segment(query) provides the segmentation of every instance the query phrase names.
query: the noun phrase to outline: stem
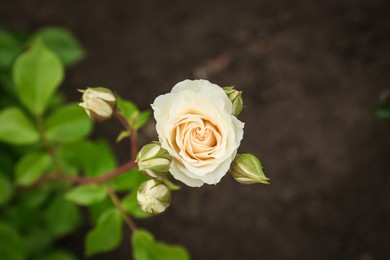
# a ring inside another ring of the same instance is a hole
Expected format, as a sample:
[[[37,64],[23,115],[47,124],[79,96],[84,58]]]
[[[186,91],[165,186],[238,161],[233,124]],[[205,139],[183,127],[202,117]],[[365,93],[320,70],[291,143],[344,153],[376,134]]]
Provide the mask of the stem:
[[[59,163],[56,157],[56,152],[48,141],[44,130],[43,123],[43,119],[41,115],[37,115],[36,118],[36,122],[39,135],[42,142],[52,160],[56,171],[59,172],[61,171],[61,168]]]
[[[108,185],[107,190],[109,195],[115,206],[121,214],[125,222],[132,232],[135,232],[137,229],[137,227],[134,222],[128,215],[123,208],[119,199],[114,190],[109,186]]]
[[[129,138],[131,150],[131,158],[134,162],[135,161],[138,149],[137,144],[137,132],[131,126],[126,119],[122,113],[117,110],[115,114],[115,115],[119,121],[120,121],[123,126],[129,133]]]
[[[137,162],[131,161],[114,170],[103,175],[96,177],[88,177],[72,176],[68,176],[61,173],[55,173],[47,175],[44,175],[43,177],[33,184],[33,186],[45,183],[48,181],[55,180],[59,180],[64,181],[69,183],[80,184],[99,184],[112,179],[120,175],[124,172],[136,166],[137,166]]]

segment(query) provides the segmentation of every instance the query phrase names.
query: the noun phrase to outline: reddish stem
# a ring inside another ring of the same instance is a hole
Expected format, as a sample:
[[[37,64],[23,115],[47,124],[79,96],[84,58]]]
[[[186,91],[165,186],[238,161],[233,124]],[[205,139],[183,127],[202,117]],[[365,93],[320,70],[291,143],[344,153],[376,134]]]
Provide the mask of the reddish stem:
[[[135,161],[138,149],[137,142],[137,134],[136,130],[131,127],[127,120],[122,113],[118,112],[116,112],[115,115],[119,121],[120,121],[123,126],[129,133],[129,138],[131,149],[131,158],[134,162]]]
[[[39,180],[34,184],[41,184],[51,180],[59,180],[71,183],[78,184],[99,184],[112,179],[120,175],[124,172],[136,166],[137,166],[137,162],[131,161],[127,163],[104,175],[96,177],[89,177],[73,176],[69,176],[58,173],[43,176],[40,180]]]

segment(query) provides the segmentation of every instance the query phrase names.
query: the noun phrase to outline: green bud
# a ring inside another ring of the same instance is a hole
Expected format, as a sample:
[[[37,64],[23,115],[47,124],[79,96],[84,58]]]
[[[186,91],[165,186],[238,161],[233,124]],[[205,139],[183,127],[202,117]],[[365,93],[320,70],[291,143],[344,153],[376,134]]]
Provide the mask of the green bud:
[[[251,154],[242,154],[236,156],[236,157],[230,166],[230,171],[232,175],[236,181],[242,184],[252,184],[257,183],[270,184],[269,181],[270,179],[266,177],[262,169],[261,163],[257,157]]]
[[[88,88],[85,90],[78,90],[83,93],[82,98],[82,102],[78,104],[83,108],[86,114],[92,119],[99,122],[104,121],[111,118],[112,114],[115,112],[116,106],[116,98],[112,91],[106,88],[98,87],[94,88]]]
[[[171,195],[169,189],[163,184],[153,179],[142,183],[139,187],[137,193],[137,201],[140,208],[142,211],[152,214],[159,214],[165,211],[169,207],[171,199]]]
[[[138,164],[139,170],[147,175],[152,178],[157,178],[166,174],[169,170],[172,159],[171,155],[163,148],[162,148],[160,144],[156,142],[157,143],[151,143],[144,146],[137,155],[136,160]]]
[[[223,89],[232,103],[233,109],[233,114],[234,116],[238,116],[241,112],[243,108],[243,102],[242,91],[235,90],[234,87],[235,86],[227,86],[223,88]]]

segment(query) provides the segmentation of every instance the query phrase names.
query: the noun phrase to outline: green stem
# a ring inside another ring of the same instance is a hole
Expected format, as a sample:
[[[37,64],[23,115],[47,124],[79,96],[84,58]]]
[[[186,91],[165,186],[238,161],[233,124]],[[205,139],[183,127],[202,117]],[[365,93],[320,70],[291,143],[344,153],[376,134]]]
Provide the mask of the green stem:
[[[52,160],[54,164],[55,170],[55,171],[60,172],[61,172],[61,167],[57,159],[55,150],[53,148],[50,143],[47,139],[43,123],[43,119],[41,115],[37,115],[36,118],[36,123],[39,135],[42,142]]]
[[[137,227],[133,220],[130,218],[123,208],[119,199],[114,190],[109,186],[108,185],[107,190],[109,195],[111,199],[115,206],[121,214],[126,224],[132,232],[135,232],[137,229]]]
[[[138,140],[137,131],[134,129],[132,127],[128,122],[124,115],[118,110],[116,110],[115,114],[116,118],[120,121],[124,128],[128,131],[129,135],[130,146],[131,154],[131,159],[134,160],[136,159],[136,156],[138,152],[138,143],[137,145]]]

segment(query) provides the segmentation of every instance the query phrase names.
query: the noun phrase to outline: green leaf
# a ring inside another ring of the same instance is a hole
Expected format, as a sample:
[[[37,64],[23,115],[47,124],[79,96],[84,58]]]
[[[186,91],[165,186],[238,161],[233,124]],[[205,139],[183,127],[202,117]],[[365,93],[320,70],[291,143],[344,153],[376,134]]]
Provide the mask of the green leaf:
[[[135,191],[133,192],[131,192],[131,194],[125,197],[122,201],[122,206],[125,211],[133,216],[137,218],[146,218],[152,216],[152,215],[141,210],[138,205],[137,200],[137,192]]]
[[[16,145],[20,145],[31,144],[38,140],[39,136],[37,132],[31,123],[23,112],[18,108],[14,107],[5,109],[0,112],[0,141],[2,141]]]
[[[69,165],[71,165],[84,170],[90,166],[88,165],[93,165],[95,160],[94,154],[100,151],[96,151],[97,148],[95,144],[90,141],[82,140],[84,141],[79,141],[75,142],[62,144],[57,151],[57,156],[64,162]]]
[[[0,30],[0,68],[2,68],[7,69],[11,67],[12,63],[22,49],[22,46],[19,40],[10,33],[6,31],[2,30]]]
[[[41,257],[40,256],[40,260],[76,260],[76,259],[70,252],[63,250],[54,250]]]
[[[189,260],[190,258],[187,252],[184,247],[173,245],[169,245],[155,240],[152,234],[145,230],[138,230],[133,233],[132,238],[133,256],[135,260]]]
[[[0,176],[0,205],[2,205],[6,204],[11,197],[13,191],[12,186],[9,180],[5,177],[1,175]]]
[[[90,164],[85,168],[85,172],[87,176],[93,176],[91,177],[99,176],[115,169],[117,165],[116,158],[107,142],[103,141],[98,141],[100,142],[95,143],[95,148],[92,154],[88,155],[93,159],[89,162]]]
[[[37,225],[32,226],[33,229],[28,232],[29,233],[24,235],[24,240],[26,247],[27,252],[31,255],[31,254],[35,254],[40,252],[49,246],[53,240],[51,235],[49,231]]]
[[[71,32],[63,28],[55,27],[49,27],[41,30],[35,35],[44,40],[45,45],[53,51],[59,56],[65,66],[70,66],[81,60],[85,55],[84,51],[77,40]]]
[[[390,98],[387,98],[386,100],[379,104],[375,106],[372,110],[373,113],[379,118],[384,120],[385,121],[390,122]]]
[[[19,234],[10,226],[4,223],[0,223],[0,253],[1,259],[12,260],[19,260],[26,259],[26,255],[25,250],[23,243],[23,241]]]
[[[122,219],[120,214],[114,207],[105,211],[99,218],[96,227],[87,234],[86,241],[86,255],[89,256],[99,253],[110,251],[116,248],[120,243],[122,239]]]
[[[81,219],[81,215],[79,210],[77,206],[73,203],[64,199],[62,196],[59,196],[54,199],[49,206],[45,211],[45,216],[49,230],[55,236],[62,236],[70,233],[74,231],[80,223]]]
[[[138,107],[132,102],[128,101],[118,97],[117,100],[117,106],[119,109],[123,114],[129,123],[131,125],[134,118],[139,111],[138,112]]]
[[[107,196],[107,192],[105,188],[101,186],[93,185],[84,185],[71,189],[65,196],[65,198],[77,204],[82,205],[90,205],[99,202],[103,201],[106,197]]]
[[[145,175],[140,172],[137,167],[134,167],[118,176],[111,181],[111,186],[117,191],[124,191],[137,190],[139,185],[145,181],[149,180],[148,179]]]
[[[108,197],[101,202],[94,204],[88,206],[88,210],[90,222],[94,224],[96,224],[99,218],[102,214],[102,213],[108,209],[112,208],[113,204],[112,200]]]
[[[87,136],[90,132],[92,128],[92,122],[84,113],[80,107],[76,104],[70,104],[62,107],[49,116],[45,122],[47,138],[51,141],[68,142],[76,141],[81,139]]]
[[[149,110],[148,110],[141,112],[138,116],[134,127],[137,131],[139,129],[147,123],[150,118],[152,114],[153,113]]]
[[[60,60],[54,53],[44,46],[41,41],[37,40],[30,49],[22,54],[16,59],[13,70],[13,76],[19,98],[30,112],[36,115],[41,115],[47,106],[50,99],[53,94],[59,86],[63,78],[63,67]]]
[[[17,163],[15,169],[16,179],[16,183],[20,185],[27,185],[31,184],[37,180],[51,169],[53,164],[51,159],[49,155],[39,152],[35,152],[27,154],[20,159]]]

